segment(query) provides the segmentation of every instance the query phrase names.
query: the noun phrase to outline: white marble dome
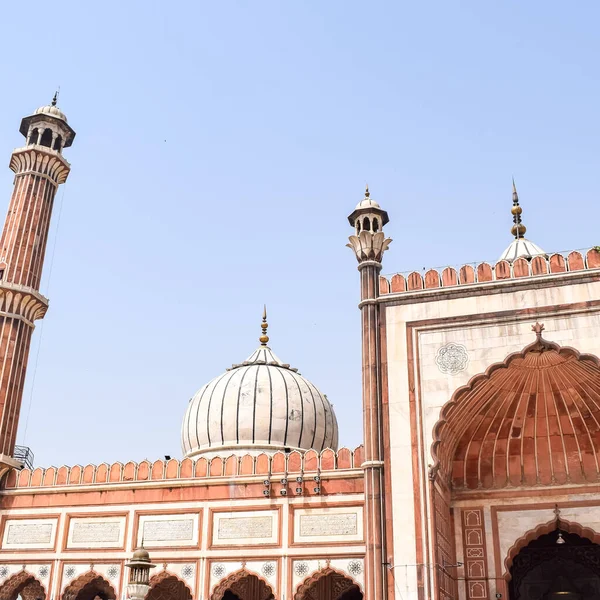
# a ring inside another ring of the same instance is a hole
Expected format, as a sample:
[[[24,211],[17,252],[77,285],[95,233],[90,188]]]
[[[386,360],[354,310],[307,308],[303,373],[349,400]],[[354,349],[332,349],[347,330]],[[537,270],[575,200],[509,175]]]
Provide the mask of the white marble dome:
[[[261,345],[246,361],[231,368],[202,387],[190,401],[182,424],[182,448],[185,456],[193,456],[203,453],[225,454],[236,453],[273,452],[284,449],[297,450],[315,449],[319,451],[329,448],[337,450],[338,442],[338,425],[333,408],[326,397],[315,386],[287,364],[282,363],[267,345]]]
[[[536,256],[546,256],[546,253],[538,245],[525,238],[521,237],[513,240],[500,257],[499,260],[504,260],[512,262],[518,258],[523,258],[530,259]]]

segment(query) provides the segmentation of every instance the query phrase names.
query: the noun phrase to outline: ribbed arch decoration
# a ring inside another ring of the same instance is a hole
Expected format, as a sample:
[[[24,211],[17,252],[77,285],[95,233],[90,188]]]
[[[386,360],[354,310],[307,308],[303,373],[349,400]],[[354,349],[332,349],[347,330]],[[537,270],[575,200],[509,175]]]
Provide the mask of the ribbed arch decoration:
[[[244,569],[240,569],[227,577],[215,587],[210,597],[210,600],[232,600],[236,597],[240,600],[274,600],[273,590],[265,580],[257,575]]]
[[[600,481],[600,364],[597,357],[580,353],[573,348],[561,347],[540,337],[543,326],[537,326],[537,339],[521,352],[510,355],[504,362],[490,366],[485,373],[473,377],[467,385],[457,390],[450,401],[442,408],[440,419],[434,428],[432,453],[435,463],[429,472],[432,479],[438,474],[455,489],[486,489],[503,487],[595,482]]]
[[[146,600],[192,600],[192,594],[190,589],[182,580],[166,571],[164,571],[151,578],[150,582],[150,590],[146,596]]]
[[[363,594],[358,583],[354,581],[347,576],[329,567],[310,575],[298,588],[294,596],[294,600],[363,600]]]
[[[23,570],[7,579],[0,587],[0,600],[16,600],[20,595],[23,600],[45,600],[46,594],[44,587],[36,578],[27,571]]]
[[[62,595],[62,600],[93,600],[98,597],[102,600],[116,600],[116,595],[115,591],[108,581],[107,581],[100,575],[92,570],[76,578],[65,590]]]

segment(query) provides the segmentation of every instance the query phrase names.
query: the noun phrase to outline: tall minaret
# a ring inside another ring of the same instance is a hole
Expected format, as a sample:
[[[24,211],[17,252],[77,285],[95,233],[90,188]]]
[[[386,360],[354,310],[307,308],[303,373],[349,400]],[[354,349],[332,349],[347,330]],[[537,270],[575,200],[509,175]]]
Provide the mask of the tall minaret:
[[[37,109],[34,114],[23,119],[19,130],[26,139],[25,146],[12,152],[10,167],[15,174],[14,187],[0,242],[0,477],[10,468],[19,464],[13,457],[31,337],[35,320],[43,318],[49,302],[39,292],[53,203],[58,186],[65,182],[70,171],[70,165],[62,156],[63,148],[70,146],[76,134],[68,124],[66,116],[58,109],[56,94],[50,105]]]
[[[385,553],[385,527],[386,521],[384,501],[384,439],[381,359],[382,351],[380,306],[377,301],[379,294],[379,276],[382,266],[382,258],[391,241],[383,232],[383,228],[389,221],[387,213],[372,199],[367,185],[365,196],[348,218],[355,231],[355,235],[350,236],[348,246],[352,248],[358,260],[361,286],[362,346],[362,385],[365,461],[363,465],[365,481],[365,532],[366,546],[365,569],[365,600],[381,600],[388,597],[387,588],[387,557]]]

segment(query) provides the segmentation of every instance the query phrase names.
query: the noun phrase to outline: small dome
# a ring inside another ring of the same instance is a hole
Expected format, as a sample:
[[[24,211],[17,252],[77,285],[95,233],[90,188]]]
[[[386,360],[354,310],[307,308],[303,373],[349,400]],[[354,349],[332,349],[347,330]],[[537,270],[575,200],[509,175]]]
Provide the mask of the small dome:
[[[546,256],[546,253],[539,246],[527,239],[522,237],[512,241],[511,243],[503,253],[499,259],[500,260],[505,260],[511,262],[519,258],[524,258],[529,259],[535,256]]]
[[[133,554],[132,560],[136,561],[150,561],[150,557],[148,551],[144,548],[138,548]]]
[[[47,115],[61,120],[67,123],[67,119],[64,113],[54,105],[46,105],[48,106],[43,106],[37,109],[34,113],[36,115]]]
[[[370,208],[374,209],[378,209],[381,210],[381,208],[379,204],[374,200],[369,197],[365,197],[364,199],[359,202],[356,206],[355,210],[366,209]]]
[[[243,452],[262,451],[273,452],[287,448],[294,450],[322,450],[326,448],[338,449],[338,427],[333,408],[326,397],[310,382],[276,356],[269,347],[263,344],[243,363],[234,366],[202,387],[190,401],[182,424],[182,449],[185,456],[192,456],[205,452]]]

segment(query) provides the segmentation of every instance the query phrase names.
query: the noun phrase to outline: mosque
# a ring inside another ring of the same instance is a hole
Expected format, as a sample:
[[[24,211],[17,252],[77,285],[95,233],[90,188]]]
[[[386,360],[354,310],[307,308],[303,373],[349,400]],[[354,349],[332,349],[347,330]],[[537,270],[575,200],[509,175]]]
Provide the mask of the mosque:
[[[600,598],[600,256],[598,249],[549,254],[527,239],[519,197],[513,184],[513,240],[497,261],[381,277],[382,262],[391,242],[384,231],[390,217],[367,191],[348,218],[351,229],[348,246],[357,261],[362,335],[362,384],[364,444],[356,449],[338,448],[338,427],[333,407],[318,387],[277,356],[269,344],[266,312],[256,350],[200,388],[187,407],[182,424],[182,459],[34,468],[28,450],[15,444],[32,331],[36,321],[45,317],[49,302],[39,291],[54,197],[71,170],[62,152],[71,146],[76,135],[55,100],[22,120],[20,131],[26,142],[11,154],[14,187],[0,242],[0,600],[334,600],[425,600],[433,599],[588,600]]]

